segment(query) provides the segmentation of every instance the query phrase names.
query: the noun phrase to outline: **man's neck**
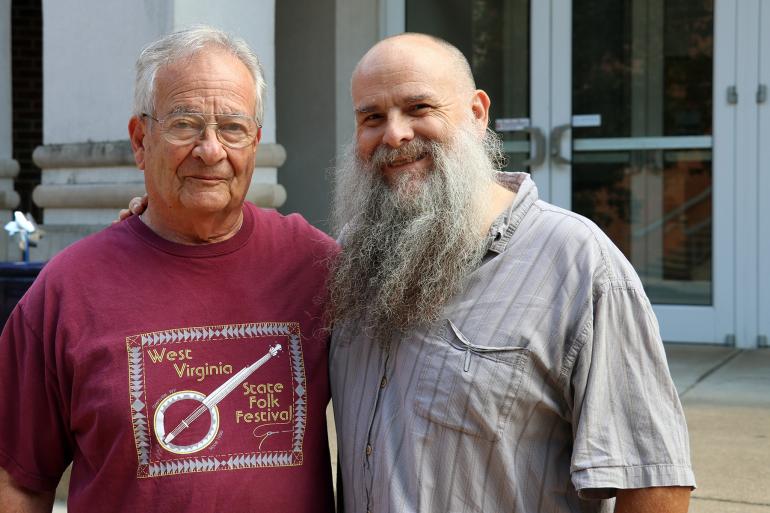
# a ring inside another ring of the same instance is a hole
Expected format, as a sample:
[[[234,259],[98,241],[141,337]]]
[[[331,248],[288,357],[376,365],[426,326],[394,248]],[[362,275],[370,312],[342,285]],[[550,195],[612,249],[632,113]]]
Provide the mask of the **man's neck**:
[[[230,213],[219,213],[211,215],[187,215],[181,216],[184,220],[178,223],[173,224],[154,213],[149,205],[147,210],[140,216],[141,220],[154,232],[161,237],[172,242],[189,245],[211,244],[224,241],[234,236],[242,226],[243,220],[243,209]]]
[[[505,211],[509,208],[517,194],[496,182],[490,184],[487,196],[488,201],[488,205],[483,218],[482,227],[482,234],[486,234],[489,230],[496,219]]]

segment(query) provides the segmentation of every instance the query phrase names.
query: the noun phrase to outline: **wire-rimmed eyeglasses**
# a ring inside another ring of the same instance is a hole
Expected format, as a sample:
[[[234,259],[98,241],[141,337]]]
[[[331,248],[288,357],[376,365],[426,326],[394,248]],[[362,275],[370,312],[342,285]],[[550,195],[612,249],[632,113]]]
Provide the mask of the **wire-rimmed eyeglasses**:
[[[216,134],[218,139],[223,145],[236,149],[243,148],[253,143],[260,125],[252,118],[244,115],[222,114],[204,115],[200,113],[188,113],[182,112],[170,114],[162,119],[158,119],[144,112],[142,116],[152,119],[159,125],[163,137],[170,143],[176,145],[187,145],[203,137],[207,126],[216,126]],[[208,122],[206,117],[213,117],[215,122]]]

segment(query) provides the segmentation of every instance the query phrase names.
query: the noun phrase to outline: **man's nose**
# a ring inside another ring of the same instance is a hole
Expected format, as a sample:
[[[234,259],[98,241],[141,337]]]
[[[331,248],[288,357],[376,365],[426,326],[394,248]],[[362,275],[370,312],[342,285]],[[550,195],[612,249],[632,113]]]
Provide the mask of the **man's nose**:
[[[219,140],[216,131],[217,125],[208,125],[204,131],[202,136],[197,142],[193,149],[192,156],[201,159],[206,165],[212,165],[227,157],[227,154],[223,144]]]
[[[383,138],[382,142],[393,148],[397,148],[410,141],[414,138],[414,132],[408,119],[401,115],[397,115],[393,116],[389,116],[385,124]]]

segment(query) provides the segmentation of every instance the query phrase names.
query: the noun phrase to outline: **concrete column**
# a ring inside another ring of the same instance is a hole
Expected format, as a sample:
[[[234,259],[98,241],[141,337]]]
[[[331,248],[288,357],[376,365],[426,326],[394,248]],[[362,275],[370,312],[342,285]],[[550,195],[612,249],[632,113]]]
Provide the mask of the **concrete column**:
[[[54,144],[38,147],[33,155],[34,161],[43,171],[42,184],[35,189],[33,196],[35,203],[45,209],[47,227],[83,224],[105,226],[115,219],[117,210],[125,208],[131,198],[145,194],[143,174],[134,167],[134,160],[129,140],[119,141]],[[282,204],[285,199],[285,192],[280,185],[258,181],[251,185],[247,198],[258,205],[271,207]],[[258,148],[255,165],[258,171],[277,168],[286,160],[285,150],[275,143],[262,143]]]
[[[0,77],[9,77],[0,81],[0,230],[4,224],[12,219],[12,211],[19,203],[19,196],[13,189],[13,179],[19,174],[19,163],[13,159],[12,133],[13,119],[12,103],[11,58],[11,0],[0,0]],[[4,231],[0,232],[0,260],[14,260],[18,253]]]
[[[378,0],[336,0],[336,25],[335,40],[336,52],[335,73],[337,78],[336,105],[336,132],[338,147],[347,143],[351,140],[355,129],[355,119],[351,103],[350,90],[350,82],[352,73],[357,63],[367,50],[380,39],[381,17]]]
[[[42,242],[35,258],[45,259],[83,235],[106,226],[131,197],[143,192],[143,174],[135,168],[128,140],[127,124],[131,115],[135,60],[143,46],[167,33],[194,23],[205,23],[234,33],[244,38],[258,54],[263,64],[268,85],[262,143],[257,154],[257,162],[249,198],[263,206],[278,207],[285,199],[285,191],[277,182],[277,168],[285,161],[285,150],[275,142],[274,75],[274,0],[232,0],[224,10],[217,4],[200,0],[181,0],[135,3],[118,0],[83,0],[77,3],[43,0],[44,114],[43,145],[34,152],[35,163],[42,169],[42,183],[33,193],[34,202],[44,209],[43,221],[47,242]],[[0,0],[1,6],[10,0]]]
[[[287,189],[287,200],[280,210],[285,213],[298,212],[317,227],[328,232],[331,185],[328,168],[333,165],[337,143],[335,130],[337,81],[334,74],[335,62],[335,0],[302,0],[300,8],[297,2],[276,2],[276,110],[281,113],[277,123],[277,133],[288,154],[286,163],[281,169],[281,182]]]
[[[19,173],[19,164],[13,159],[12,118],[12,84],[10,78],[0,81],[0,222],[4,223],[11,218],[11,210],[19,204],[19,196],[13,189],[13,178]],[[0,77],[11,77],[11,0],[0,0]]]

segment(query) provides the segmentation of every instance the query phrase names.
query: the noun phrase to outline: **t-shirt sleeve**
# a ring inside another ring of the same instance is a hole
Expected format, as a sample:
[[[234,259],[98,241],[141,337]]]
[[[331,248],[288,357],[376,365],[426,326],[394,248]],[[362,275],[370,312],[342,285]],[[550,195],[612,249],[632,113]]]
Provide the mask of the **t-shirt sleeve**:
[[[571,390],[573,401],[572,420],[574,441],[571,470],[573,484],[583,498],[598,499],[614,496],[617,489],[640,488],[659,486],[695,486],[690,460],[689,441],[683,410],[669,372],[656,320],[649,301],[637,283],[609,284],[593,301],[593,311],[582,332],[582,346],[574,364],[571,380]]]
[[[67,432],[60,384],[58,379],[53,347],[47,347],[25,318],[24,310],[19,304],[9,318],[0,337],[0,420],[0,464],[20,486],[35,491],[54,490],[71,458],[71,446]]]

